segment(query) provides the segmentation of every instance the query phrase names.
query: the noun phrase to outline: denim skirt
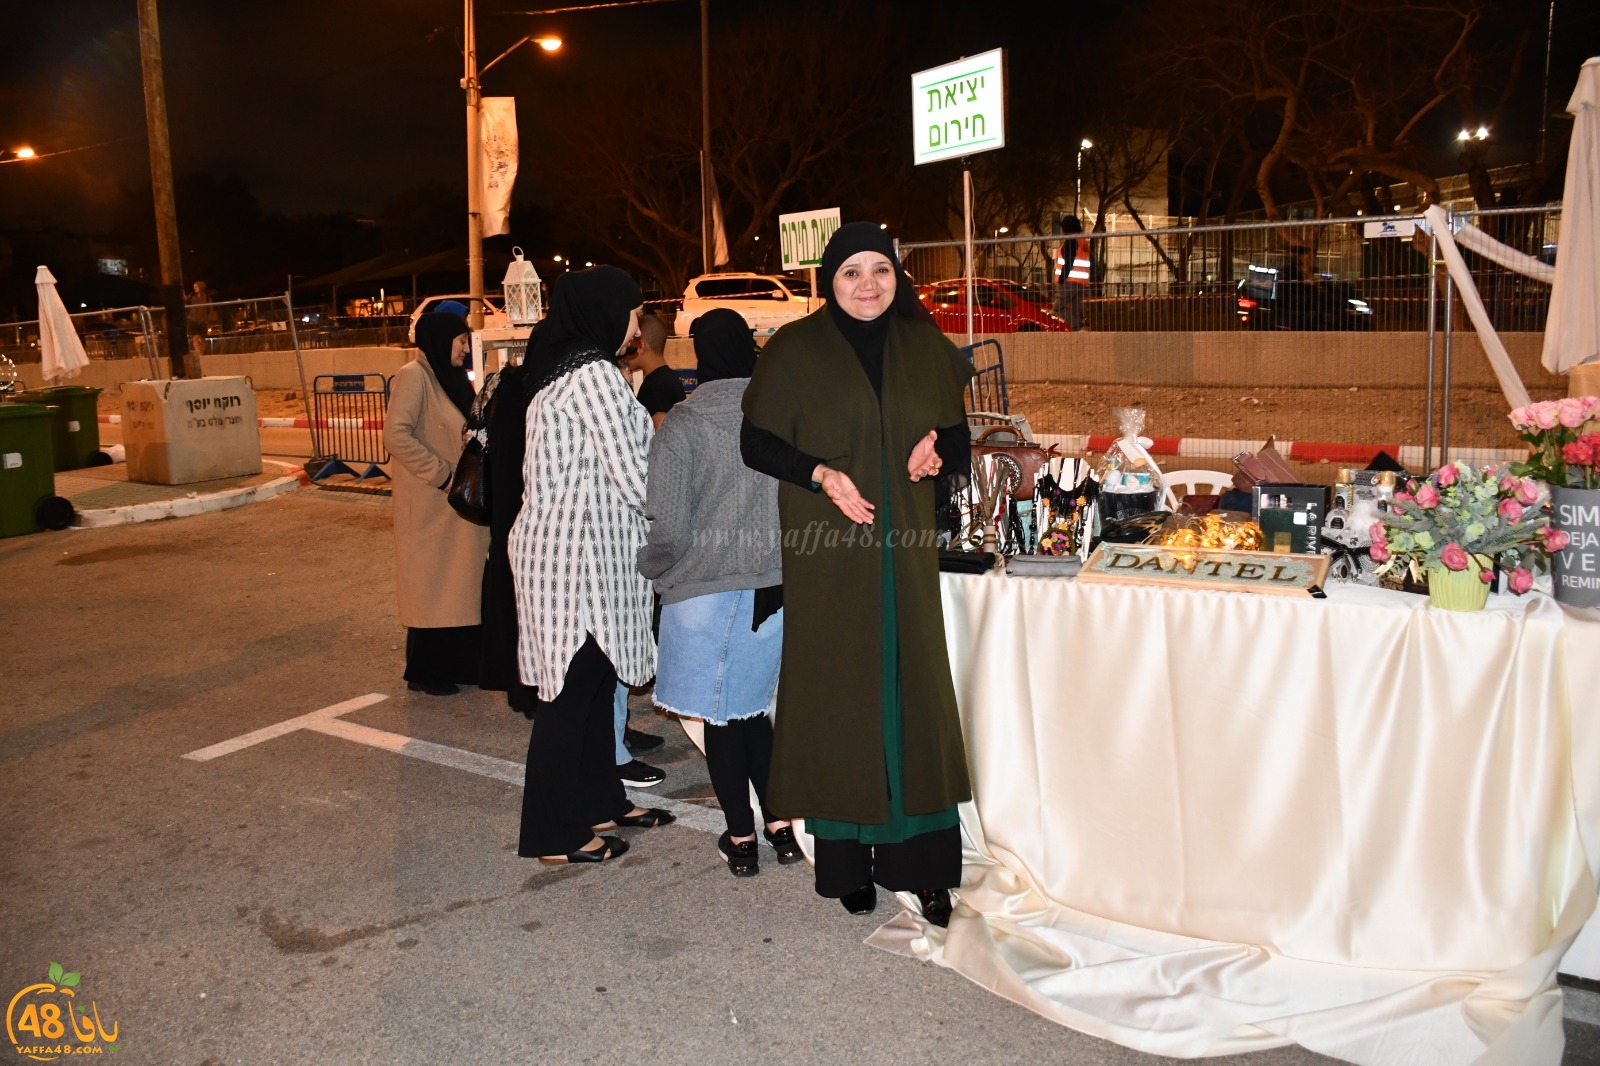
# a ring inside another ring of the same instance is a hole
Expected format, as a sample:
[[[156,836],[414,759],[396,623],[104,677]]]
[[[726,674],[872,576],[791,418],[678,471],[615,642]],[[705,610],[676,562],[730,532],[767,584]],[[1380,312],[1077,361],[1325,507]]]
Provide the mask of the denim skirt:
[[[758,631],[751,631],[755,596],[754,590],[736,590],[704,595],[662,606],[654,702],[669,712],[718,724],[771,712],[775,701],[781,655],[783,614],[781,610],[765,620]]]

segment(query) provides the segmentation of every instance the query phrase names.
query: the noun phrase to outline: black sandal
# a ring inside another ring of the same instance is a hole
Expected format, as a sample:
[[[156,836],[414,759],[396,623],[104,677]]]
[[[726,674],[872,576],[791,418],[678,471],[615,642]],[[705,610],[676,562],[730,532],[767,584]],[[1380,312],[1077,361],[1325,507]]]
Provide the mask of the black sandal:
[[[623,815],[608,823],[592,827],[596,831],[618,827],[641,828],[654,828],[672,824],[677,820],[675,815],[665,809],[655,808],[647,808],[642,814],[635,816]]]
[[[601,863],[625,854],[629,849],[629,845],[625,840],[615,837],[601,837],[602,848],[590,850],[579,850],[560,856],[538,856],[538,862],[548,865],[559,865],[593,863]]]
[[[804,855],[795,837],[792,827],[787,825],[775,832],[763,828],[763,835],[776,852],[778,861],[781,865],[788,865],[804,861]]]

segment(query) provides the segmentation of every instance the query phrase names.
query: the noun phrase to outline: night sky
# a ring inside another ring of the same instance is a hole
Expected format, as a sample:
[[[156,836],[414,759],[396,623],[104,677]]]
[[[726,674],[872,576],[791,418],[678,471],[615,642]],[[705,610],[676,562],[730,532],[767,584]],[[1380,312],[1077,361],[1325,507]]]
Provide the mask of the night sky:
[[[161,0],[161,24],[175,173],[238,177],[266,212],[286,214],[376,213],[400,191],[432,184],[464,189],[464,96],[459,86],[461,6],[458,0],[276,0],[270,3]],[[41,153],[66,153],[28,163],[0,164],[0,230],[46,226],[87,235],[105,229],[117,204],[150,182],[134,0],[60,0],[9,5],[0,45],[0,149],[28,144]],[[485,94],[517,96],[522,145],[520,193],[527,194],[541,169],[559,164],[544,143],[542,113],[584,93],[600,93],[653,50],[679,54],[688,64],[698,64],[698,2],[678,0],[634,8],[539,17],[516,12],[569,0],[478,0],[480,62],[486,62],[524,33],[559,33],[566,46],[552,57],[525,45],[486,76]],[[1045,0],[1033,3],[974,3],[969,0],[870,0],[902,16],[917,67],[1000,46],[1008,48],[1012,109],[1052,109],[1067,127],[1073,119],[1072,100],[1043,99],[1028,90],[1028,72],[1098,48],[1138,49],[1141,42],[1118,29],[1117,18],[1141,0]],[[1552,110],[1563,108],[1579,62],[1600,50],[1595,0],[1558,0],[1558,31],[1550,100]],[[1526,145],[1534,135],[1543,40],[1521,76],[1522,98],[1496,140]],[[818,0],[711,0],[713,27],[761,20],[775,11],[807,11]],[[1431,131],[1440,148],[1439,174],[1451,172],[1450,130]],[[884,95],[884,108],[908,107],[906,94]],[[1541,0],[1496,0],[1540,7]],[[1454,122],[1442,108],[1437,122]]]
[[[399,189],[435,182],[464,185],[464,95],[459,87],[461,4],[438,0],[385,0],[381,3],[283,0],[268,4],[162,0],[160,14],[175,172],[240,176],[266,210],[283,212],[372,211]],[[26,165],[0,166],[0,224],[39,219],[83,229],[103,223],[116,185],[149,181],[134,0],[68,0],[59,3],[12,5],[0,50],[0,146],[30,145],[42,153],[110,142],[100,147]],[[683,49],[690,62],[698,62],[698,3],[680,0],[636,8],[536,17],[512,12],[561,5],[555,0],[518,3],[479,0],[479,61],[485,63],[525,32],[554,32],[566,41],[562,52],[550,57],[526,46],[497,66],[483,82],[486,95],[515,94],[522,128],[524,173],[550,161],[540,151],[538,111],[572,93],[603,91],[609,77],[648,49]],[[968,3],[876,1],[905,9],[908,32],[922,38],[932,63],[1000,44],[1043,52],[1056,48],[1027,29],[1070,20],[1089,30],[1103,22],[1106,3],[1009,5],[1010,12]],[[782,0],[712,0],[713,23],[760,18],[763,9]]]

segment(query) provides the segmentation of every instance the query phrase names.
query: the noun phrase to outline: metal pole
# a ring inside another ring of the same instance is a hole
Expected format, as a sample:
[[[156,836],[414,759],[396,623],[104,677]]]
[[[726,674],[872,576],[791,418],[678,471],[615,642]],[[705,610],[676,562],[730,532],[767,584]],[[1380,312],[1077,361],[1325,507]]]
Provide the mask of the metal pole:
[[[482,235],[480,209],[481,190],[480,161],[480,92],[477,67],[475,31],[474,0],[464,0],[464,74],[462,85],[466,92],[468,213],[469,325],[473,331],[482,330],[484,298]]]
[[[701,30],[702,145],[701,166],[703,272],[708,274],[713,268],[712,229],[712,214],[710,202],[711,130],[709,95],[709,0],[700,0]]]
[[[1549,114],[1549,82],[1553,36],[1553,27],[1555,11],[1555,0],[1551,0],[1549,7],[1544,76],[1542,92],[1538,142],[1537,162],[1541,165],[1545,162],[1547,138],[1547,126]]]
[[[1442,378],[1441,387],[1441,417],[1440,462],[1441,466],[1449,462],[1449,432],[1452,344],[1453,327],[1452,322],[1453,288],[1453,279],[1447,271],[1445,284],[1444,336]]]
[[[973,189],[970,169],[963,170],[965,267],[965,282],[964,289],[965,301],[966,341],[969,345],[973,343],[974,322],[973,299],[974,278],[973,205]]]
[[[159,380],[161,376],[159,369],[153,320],[148,307],[142,305],[139,309],[144,337],[144,347],[150,371],[151,380]]]
[[[292,299],[292,274],[288,279],[288,284],[284,297],[292,342],[295,353],[303,403],[307,412],[308,427],[313,417],[310,405],[310,396],[307,386],[302,354],[298,339],[297,327]]]
[[[1429,292],[1428,299],[1427,383],[1425,417],[1425,436],[1424,469],[1430,472],[1433,468],[1433,433],[1435,354],[1437,286],[1438,280],[1437,235],[1430,232],[1429,270],[1428,277]]]
[[[183,276],[175,206],[168,121],[166,107],[156,0],[138,0],[138,16],[150,159],[161,275],[161,290],[166,313],[166,335],[171,377],[187,377],[188,344],[183,289]],[[193,376],[200,376],[197,358]]]

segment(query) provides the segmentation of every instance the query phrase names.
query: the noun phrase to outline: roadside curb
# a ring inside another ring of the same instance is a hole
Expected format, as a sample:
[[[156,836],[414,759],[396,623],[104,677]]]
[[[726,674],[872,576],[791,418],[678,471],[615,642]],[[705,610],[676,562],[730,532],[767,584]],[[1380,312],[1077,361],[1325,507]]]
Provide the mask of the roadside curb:
[[[309,478],[302,468],[271,460],[263,460],[263,464],[269,464],[289,472],[285,475],[259,485],[202,494],[193,494],[170,500],[110,508],[92,509],[77,512],[72,528],[99,528],[228,510],[277,496],[309,484]]]
[[[1370,463],[1380,451],[1387,452],[1409,470],[1417,470],[1425,463],[1422,446],[1391,444],[1347,444],[1320,442],[1296,442],[1277,440],[1274,447],[1288,460],[1304,463],[1333,463],[1353,465]],[[1156,437],[1147,450],[1153,455],[1230,460],[1239,453],[1259,451],[1265,444],[1265,440]],[[1039,433],[1034,435],[1040,444],[1057,446],[1064,452],[1105,452],[1117,438],[1113,435],[1075,435]],[[1482,466],[1527,459],[1528,449],[1467,448],[1451,447],[1452,459]]]

